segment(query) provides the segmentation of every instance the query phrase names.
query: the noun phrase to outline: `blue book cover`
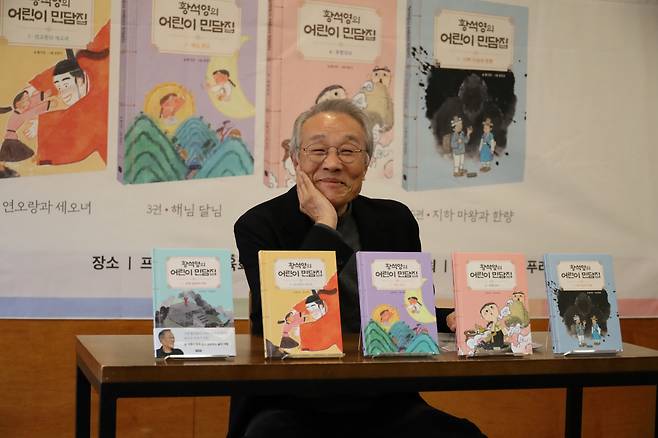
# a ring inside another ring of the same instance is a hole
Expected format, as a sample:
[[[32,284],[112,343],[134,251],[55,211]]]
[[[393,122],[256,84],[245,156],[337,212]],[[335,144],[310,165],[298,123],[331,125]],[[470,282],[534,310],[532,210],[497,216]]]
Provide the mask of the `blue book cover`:
[[[231,260],[231,252],[225,249],[205,248],[154,248],[152,256],[153,287],[154,349],[155,358],[180,357],[236,356]]]
[[[361,322],[362,348],[364,356],[395,355],[432,355],[440,353],[437,331],[434,300],[433,277],[430,254],[423,252],[375,252],[359,251],[356,255]]]
[[[577,253],[567,254],[552,253],[544,255],[546,287],[549,311],[549,320],[554,353],[564,353],[576,351],[615,352],[622,351],[622,343],[612,259],[609,255]]]
[[[525,166],[528,8],[473,0],[410,0],[408,4],[406,61],[405,74],[403,188],[410,191],[475,186],[523,181]]]

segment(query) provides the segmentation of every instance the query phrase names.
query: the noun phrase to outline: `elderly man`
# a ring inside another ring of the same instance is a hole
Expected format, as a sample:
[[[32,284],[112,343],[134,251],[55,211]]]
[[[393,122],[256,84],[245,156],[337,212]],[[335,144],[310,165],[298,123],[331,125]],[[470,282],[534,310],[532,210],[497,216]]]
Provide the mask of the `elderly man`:
[[[251,291],[250,315],[252,332],[262,334],[262,320],[258,257],[258,250],[332,250],[336,252],[341,308],[341,323],[345,332],[359,332],[360,325],[355,256],[357,250],[380,251],[421,251],[418,225],[410,211],[404,204],[392,200],[372,199],[359,195],[373,148],[372,130],[367,116],[347,99],[321,101],[296,119],[290,144],[291,157],[296,168],[297,185],[286,193],[252,208],[237,220],[234,228],[237,245]],[[424,434],[447,436],[482,436],[476,426],[466,420],[453,417],[427,405],[417,393],[382,394],[374,393],[326,397],[304,395],[279,397],[233,397],[228,437],[287,436],[368,436],[372,435],[405,436]],[[438,312],[439,329],[447,330],[446,317],[451,310],[441,308]],[[454,314],[447,317],[449,326],[454,326]]]

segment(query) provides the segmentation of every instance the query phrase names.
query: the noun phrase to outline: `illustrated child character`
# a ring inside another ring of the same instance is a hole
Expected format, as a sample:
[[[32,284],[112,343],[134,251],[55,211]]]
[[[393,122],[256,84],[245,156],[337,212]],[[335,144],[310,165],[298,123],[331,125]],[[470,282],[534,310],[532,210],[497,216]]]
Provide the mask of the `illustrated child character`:
[[[591,318],[592,325],[591,328],[591,332],[592,340],[595,345],[597,345],[601,344],[601,329],[598,323],[597,317],[593,315]]]
[[[453,157],[453,176],[458,177],[466,175],[467,172],[464,167],[465,148],[470,138],[470,134],[472,133],[472,127],[467,128],[466,135],[463,131],[463,122],[460,116],[454,116],[450,122],[452,130],[450,141],[451,149]]]
[[[282,331],[282,335],[280,344],[280,348],[289,349],[297,347],[299,344],[293,337],[299,339],[300,333],[300,325],[304,322],[304,318],[300,312],[293,309],[286,314],[283,320],[277,321],[279,324],[283,324]]]
[[[505,341],[505,337],[507,334],[507,329],[504,324],[501,324],[499,318],[499,309],[496,303],[491,302],[483,305],[480,310],[481,317],[486,321],[486,329],[491,333],[486,340],[481,344],[483,348],[491,350],[492,349],[501,349],[506,347]]]
[[[169,93],[160,98],[160,112],[159,117],[166,124],[172,125],[177,123],[175,115],[182,107],[185,103],[184,97],[179,96],[175,93]]]
[[[379,316],[380,322],[383,326],[388,327],[390,326],[392,321],[391,321],[393,317],[393,313],[390,309],[386,308],[381,311]]]
[[[41,114],[49,110],[51,106],[50,95],[50,91],[42,92],[38,92],[33,86],[29,86],[14,97],[12,107],[4,107],[0,108],[0,114],[4,114],[13,110],[6,125],[5,137],[0,150],[0,177],[18,176],[15,171],[5,166],[3,162],[15,162],[22,161],[34,155],[34,151],[22,142],[18,137],[18,130],[29,122],[32,123],[25,135],[32,138],[36,135],[37,117]]]
[[[408,298],[408,302],[407,309],[411,314],[419,314],[421,310],[422,306],[417,297],[413,296],[412,296]]]
[[[230,72],[225,69],[219,69],[212,73],[214,83],[206,82],[205,88],[210,90],[219,101],[226,101],[230,100],[232,90],[236,85],[230,78]]]
[[[480,161],[481,165],[480,170],[482,172],[488,172],[491,168],[491,163],[495,150],[496,143],[492,132],[493,124],[490,118],[486,118],[483,123],[483,132],[479,147]]]

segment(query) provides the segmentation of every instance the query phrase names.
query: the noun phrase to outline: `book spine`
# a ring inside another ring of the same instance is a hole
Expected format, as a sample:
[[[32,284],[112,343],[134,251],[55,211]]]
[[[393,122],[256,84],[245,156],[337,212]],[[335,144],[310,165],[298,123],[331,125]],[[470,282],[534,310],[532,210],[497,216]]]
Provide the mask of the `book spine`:
[[[417,190],[418,160],[418,128],[419,118],[418,109],[420,105],[418,74],[419,70],[418,63],[414,57],[414,50],[418,50],[420,43],[420,26],[421,22],[419,0],[409,0],[407,8],[407,15],[405,71],[404,108],[403,151],[403,187],[407,190]]]
[[[453,278],[453,290],[456,320],[456,343],[459,356],[467,354],[462,347],[466,345],[465,333],[464,312],[466,311],[466,307],[462,304],[462,300],[464,294],[459,285],[458,276],[462,276],[465,275],[465,265],[462,261],[458,261],[453,254],[452,260]]]
[[[367,326],[369,321],[369,305],[368,300],[369,288],[367,283],[369,283],[368,279],[370,275],[367,264],[362,253],[357,252],[356,256],[357,272],[357,278],[359,298],[361,329],[361,345],[364,356],[367,350],[365,332]]]
[[[557,278],[553,269],[554,260],[550,256],[545,254],[544,257],[544,269],[547,304],[548,310],[549,330],[553,354],[561,351],[558,332],[559,330],[559,310],[557,307],[557,302],[555,300],[553,288],[557,286]]]
[[[270,313],[269,308],[270,291],[261,286],[260,296],[261,302],[262,327],[263,331],[263,336],[264,356],[268,358],[267,340],[270,335],[269,330],[269,317]],[[270,259],[271,255],[264,254],[262,250],[258,252],[259,270],[259,276],[260,284],[263,285],[267,284],[266,278],[269,273],[270,268],[273,263],[270,263]]]
[[[281,128],[281,79],[283,32],[283,0],[270,0],[268,7],[267,73],[266,88],[265,128],[264,143],[264,184],[268,187],[285,187],[285,181],[282,163]]]
[[[135,113],[134,109],[136,105],[135,100],[134,86],[136,79],[135,63],[136,51],[136,31],[138,20],[138,1],[132,0],[122,0],[121,19],[120,72],[120,78],[118,130],[117,177],[120,182],[125,182],[124,173],[124,165],[126,150],[125,138],[127,134],[131,115]]]

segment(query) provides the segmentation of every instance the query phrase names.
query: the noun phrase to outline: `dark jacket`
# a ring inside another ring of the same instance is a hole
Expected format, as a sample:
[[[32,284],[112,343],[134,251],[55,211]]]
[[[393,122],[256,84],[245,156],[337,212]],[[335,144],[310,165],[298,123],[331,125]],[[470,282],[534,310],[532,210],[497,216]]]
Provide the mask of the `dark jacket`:
[[[244,268],[250,290],[250,310],[251,330],[253,334],[262,334],[262,319],[258,256],[258,250],[332,250],[336,252],[337,266],[339,274],[339,286],[341,314],[359,315],[358,301],[344,296],[340,288],[340,273],[355,251],[340,239],[339,233],[326,227],[314,225],[311,219],[300,211],[296,186],[287,192],[252,208],[239,218],[235,224],[234,230],[240,261]],[[408,207],[397,201],[359,196],[351,202],[351,213],[357,225],[361,249],[365,251],[421,251],[418,224]],[[257,398],[232,397],[228,437],[241,435],[247,422],[258,410],[257,406],[265,403],[262,397]],[[437,309],[437,323],[440,331],[448,331],[444,318],[452,309]]]

